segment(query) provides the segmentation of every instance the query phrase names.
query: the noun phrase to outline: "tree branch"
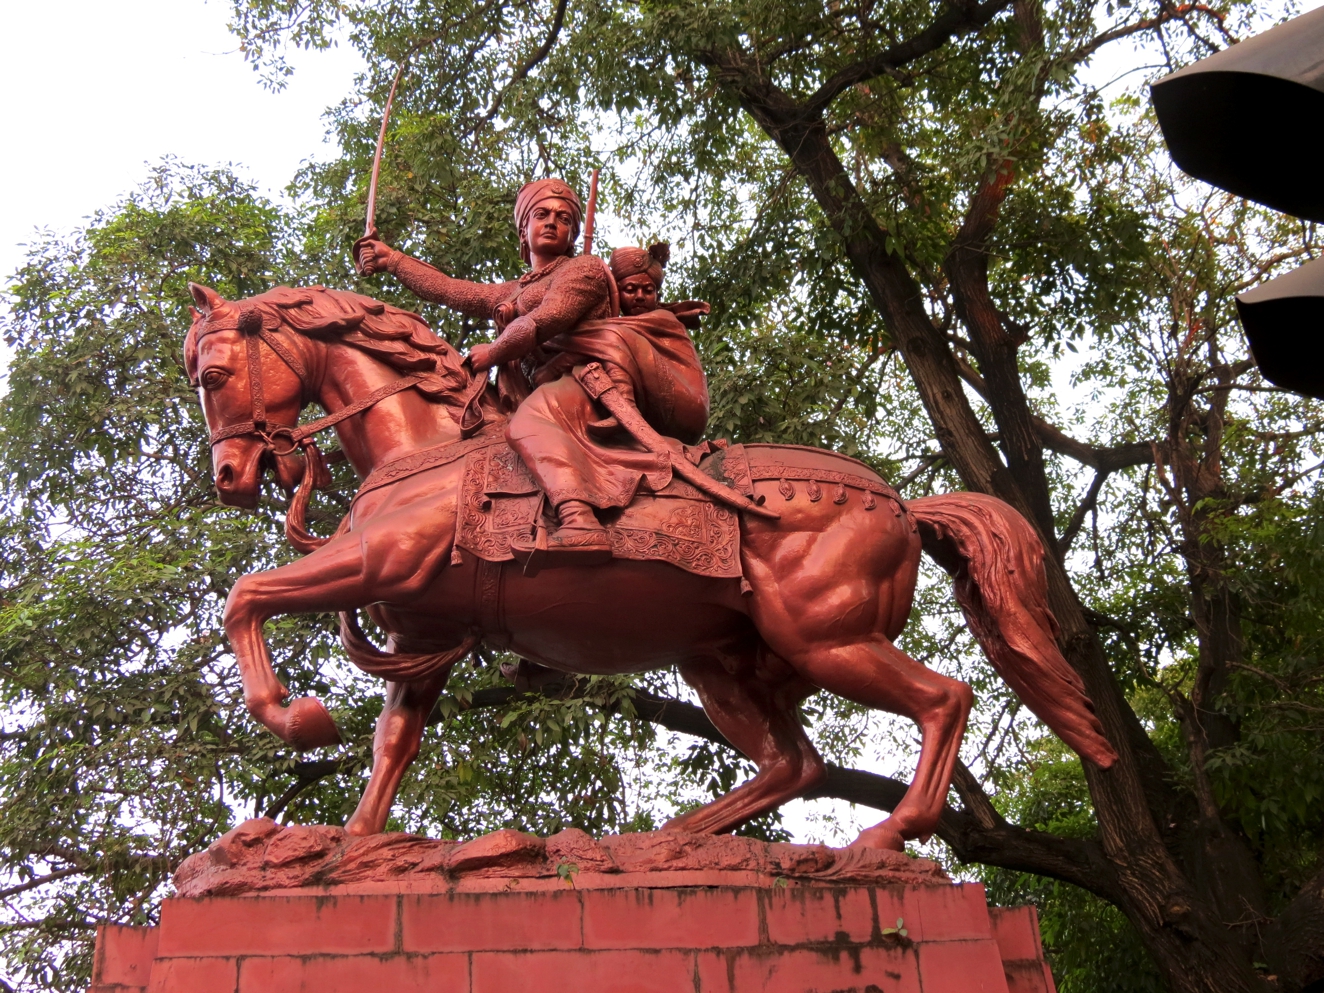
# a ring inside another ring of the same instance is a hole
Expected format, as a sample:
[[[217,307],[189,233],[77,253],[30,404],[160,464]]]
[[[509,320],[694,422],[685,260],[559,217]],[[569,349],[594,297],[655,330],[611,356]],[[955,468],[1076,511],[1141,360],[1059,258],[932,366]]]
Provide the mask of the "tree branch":
[[[1111,473],[1130,466],[1150,464],[1154,461],[1154,446],[1148,442],[1135,442],[1105,447],[1094,446],[1073,438],[1038,415],[1031,415],[1031,422],[1041,446],[1101,472]],[[982,376],[961,355],[954,355],[960,376],[982,397],[986,397],[988,388]],[[1168,446],[1160,445],[1160,452]]]
[[[490,123],[498,113],[505,98],[511,89],[519,82],[526,78],[530,72],[548,56],[562,28],[567,7],[568,0],[558,0],[551,28],[545,41],[526,62],[521,65],[497,94],[491,106],[479,123]]]
[[[1219,24],[1220,31],[1231,41],[1235,41],[1224,28],[1225,15],[1208,6],[1198,3],[1187,3],[1174,6],[1162,11],[1156,16],[1116,27],[1102,33],[1058,60],[1070,66],[1088,57],[1108,43],[1145,31],[1160,27],[1174,20],[1183,19],[1191,13],[1205,13]]]
[[[1090,511],[1097,507],[1097,500],[1103,484],[1110,473],[1101,470],[1097,472],[1085,497],[1077,507],[1067,527],[1058,541],[1058,553],[1060,558],[1064,558]]]
[[[280,815],[297,796],[321,780],[340,771],[342,764],[339,760],[321,760],[296,763],[292,770],[296,777],[295,782],[265,811],[263,816],[274,819]]]
[[[839,71],[822,84],[801,106],[806,121],[818,118],[837,96],[850,87],[886,73],[891,72],[940,48],[952,37],[984,26],[999,12],[1011,6],[1012,0],[988,0],[984,4],[966,3],[949,5],[930,26],[916,36]]]
[[[0,890],[0,899],[7,898],[69,876],[81,874],[87,871],[83,866],[71,866],[5,889]]]

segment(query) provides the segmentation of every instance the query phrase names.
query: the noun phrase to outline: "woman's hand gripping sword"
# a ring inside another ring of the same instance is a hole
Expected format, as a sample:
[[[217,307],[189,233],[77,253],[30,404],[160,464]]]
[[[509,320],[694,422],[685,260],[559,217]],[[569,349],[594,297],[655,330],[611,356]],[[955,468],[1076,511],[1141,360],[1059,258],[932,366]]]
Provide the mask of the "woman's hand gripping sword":
[[[600,364],[592,362],[574,374],[591,398],[603,405],[631,435],[651,453],[668,457],[674,473],[711,498],[741,511],[772,520],[780,519],[780,515],[762,506],[735,490],[716,481],[675,451],[646,421],[635,405],[620,391]]]

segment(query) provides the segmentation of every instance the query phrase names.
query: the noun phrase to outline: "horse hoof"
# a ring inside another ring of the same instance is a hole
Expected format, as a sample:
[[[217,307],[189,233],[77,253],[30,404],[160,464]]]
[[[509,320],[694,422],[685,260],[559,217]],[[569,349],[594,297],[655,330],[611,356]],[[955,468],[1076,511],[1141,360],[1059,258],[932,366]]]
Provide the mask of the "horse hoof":
[[[905,853],[905,842],[900,833],[883,822],[862,832],[849,847],[854,848],[868,848],[878,850],[888,850]]]
[[[314,697],[302,697],[291,702],[286,713],[286,731],[285,740],[301,751],[338,744],[343,740],[333,720],[321,702]]]
[[[345,831],[348,836],[355,837],[368,837],[382,832],[375,829],[368,823],[367,819],[355,815],[345,824]]]

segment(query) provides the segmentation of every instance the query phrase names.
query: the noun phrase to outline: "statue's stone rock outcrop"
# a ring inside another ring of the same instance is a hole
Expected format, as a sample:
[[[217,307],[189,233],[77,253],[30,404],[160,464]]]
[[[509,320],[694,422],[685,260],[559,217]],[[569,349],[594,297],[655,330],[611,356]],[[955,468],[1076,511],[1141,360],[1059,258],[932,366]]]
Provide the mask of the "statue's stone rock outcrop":
[[[464,843],[397,833],[354,838],[335,826],[280,826],[268,818],[248,820],[181,864],[174,881],[180,897],[227,896],[266,891],[407,880],[429,890],[490,888],[482,882],[515,880],[580,888],[618,888],[623,885],[656,886],[701,885],[781,886],[796,884],[919,885],[950,882],[938,864],[889,851],[775,843],[730,835],[702,836],[666,831],[608,836],[599,841],[579,830],[569,829],[545,839],[515,830],[501,830]]]

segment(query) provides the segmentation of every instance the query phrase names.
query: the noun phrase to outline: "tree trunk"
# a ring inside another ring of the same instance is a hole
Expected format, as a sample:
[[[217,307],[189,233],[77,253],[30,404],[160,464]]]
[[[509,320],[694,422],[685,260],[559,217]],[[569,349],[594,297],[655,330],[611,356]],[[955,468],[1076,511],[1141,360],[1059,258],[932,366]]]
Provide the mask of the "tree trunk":
[[[1266,989],[1242,948],[1229,935],[1214,908],[1196,893],[1164,842],[1177,825],[1170,820],[1179,802],[1166,780],[1166,765],[1139,723],[1108,666],[1102,646],[1056,556],[1047,556],[1050,604],[1061,625],[1063,654],[1079,673],[1121,758],[1106,772],[1084,763],[1105,856],[1115,875],[1115,890],[1108,880],[1097,880],[1137,929],[1171,988],[1184,993],[1249,993]],[[865,204],[832,147],[821,119],[806,120],[795,105],[770,83],[729,66],[726,82],[745,108],[786,153],[844,244],[847,256],[872,297],[919,390],[943,451],[969,489],[1000,496],[1033,522],[1045,522],[1042,495],[1048,492],[1042,459],[1024,458],[1019,465],[1026,487],[1001,463],[964,393],[954,355],[923,309],[921,289],[899,254],[887,250],[887,236]],[[1015,394],[1023,395],[1018,374],[1004,356],[992,355],[990,394],[1003,393],[993,405],[1017,419]],[[1048,541],[1055,540],[1048,514]]]

